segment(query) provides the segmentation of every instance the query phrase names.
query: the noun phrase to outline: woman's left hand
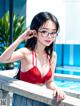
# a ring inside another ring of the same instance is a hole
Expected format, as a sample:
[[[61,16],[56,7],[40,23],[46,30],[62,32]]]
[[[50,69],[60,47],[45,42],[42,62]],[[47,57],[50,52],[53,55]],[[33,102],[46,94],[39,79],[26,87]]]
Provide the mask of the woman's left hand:
[[[57,89],[56,87],[53,94],[55,98],[56,96],[57,101],[61,101],[61,100],[65,99],[66,94],[64,93],[62,89],[57,87]]]

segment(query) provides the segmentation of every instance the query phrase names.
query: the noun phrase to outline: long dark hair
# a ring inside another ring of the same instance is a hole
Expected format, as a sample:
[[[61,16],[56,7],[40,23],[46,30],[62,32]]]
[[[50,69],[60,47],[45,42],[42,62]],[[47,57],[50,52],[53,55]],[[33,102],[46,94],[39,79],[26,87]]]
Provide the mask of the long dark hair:
[[[48,12],[41,12],[37,14],[33,19],[31,23],[30,28],[32,30],[36,30],[37,33],[38,31],[38,30],[46,21],[51,20],[54,24],[55,22],[56,28],[56,32],[60,31],[59,30],[59,24],[57,18],[55,16]],[[37,42],[37,38],[35,37],[30,38],[32,39],[28,39],[25,45],[25,47],[26,47],[31,50],[33,51],[35,48]],[[49,47],[48,45],[45,49],[45,51],[50,57],[51,59],[53,50],[54,45],[54,41]],[[19,71],[15,78],[19,79],[20,78],[19,73],[20,75],[20,69],[19,67]]]
[[[59,24],[57,18],[55,16],[48,12],[41,12],[37,14],[33,19],[31,23],[30,28],[32,30],[36,30],[37,33],[38,31],[38,30],[46,21],[51,20],[54,24],[55,22],[56,28],[56,32],[60,31],[59,30]],[[32,39],[28,39],[25,45],[25,47],[26,47],[31,50],[34,50],[37,42],[37,38],[35,37],[30,38]],[[50,55],[50,59],[52,57],[52,53],[54,45],[54,41],[51,45],[46,47],[45,50],[48,55]]]

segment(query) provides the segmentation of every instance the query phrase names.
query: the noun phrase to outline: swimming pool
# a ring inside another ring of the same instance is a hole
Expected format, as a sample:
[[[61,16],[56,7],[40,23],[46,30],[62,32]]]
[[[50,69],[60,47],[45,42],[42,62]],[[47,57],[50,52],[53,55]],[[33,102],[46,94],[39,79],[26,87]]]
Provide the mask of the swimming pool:
[[[70,91],[76,93],[80,94],[80,81],[73,81],[67,80],[55,79],[55,83],[60,87],[64,89],[72,90]]]
[[[75,69],[75,68],[71,68],[71,69],[70,68],[69,69],[68,68],[57,68],[55,73],[58,74],[58,77],[55,77],[54,81],[55,80],[55,83],[60,87],[69,91],[69,92],[80,95],[80,70],[79,70],[80,68]],[[62,75],[62,77],[59,76]],[[67,76],[66,78],[65,76]],[[59,75],[59,74],[61,74]],[[68,78],[68,77],[70,77]]]
[[[71,66],[73,67],[65,66],[63,67],[57,67],[55,73],[65,74],[74,75],[80,76],[80,67],[75,67]]]

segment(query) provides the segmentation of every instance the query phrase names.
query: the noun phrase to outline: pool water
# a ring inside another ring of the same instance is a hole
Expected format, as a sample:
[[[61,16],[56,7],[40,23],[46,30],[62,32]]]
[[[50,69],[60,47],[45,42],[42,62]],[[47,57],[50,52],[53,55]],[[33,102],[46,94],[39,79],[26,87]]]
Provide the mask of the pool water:
[[[80,76],[80,68],[79,70],[71,69],[58,69],[57,68],[56,73],[64,74],[75,75]]]
[[[68,89],[72,91],[73,92],[79,93],[80,95],[80,81],[78,80],[72,81],[74,80],[68,80],[70,79],[65,80],[57,78],[55,78],[55,82],[58,86],[63,88],[64,89]],[[64,67],[66,68],[62,67],[58,67],[60,68],[57,68],[55,73],[61,74],[65,75],[63,74],[70,75],[75,75],[73,76],[77,75],[75,76],[80,76],[80,67]]]
[[[56,85],[64,89],[68,89],[75,93],[76,93],[80,94],[80,81],[73,81],[67,80],[55,79],[55,81]]]

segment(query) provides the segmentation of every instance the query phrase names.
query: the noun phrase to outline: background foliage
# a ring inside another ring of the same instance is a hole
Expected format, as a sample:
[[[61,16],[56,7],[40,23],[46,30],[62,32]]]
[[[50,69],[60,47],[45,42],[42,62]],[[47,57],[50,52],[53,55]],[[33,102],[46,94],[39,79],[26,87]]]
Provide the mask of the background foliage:
[[[11,37],[10,32],[10,17],[9,12],[8,10],[0,20],[0,55],[7,49],[10,43],[10,35]],[[15,13],[13,16],[13,41],[15,41],[20,34],[24,32],[25,28],[24,26],[25,22],[25,17],[24,16],[18,17]],[[8,69],[12,67],[13,69],[13,64],[12,63],[6,64],[4,64],[0,63],[0,69],[4,69],[2,70],[7,69]]]

